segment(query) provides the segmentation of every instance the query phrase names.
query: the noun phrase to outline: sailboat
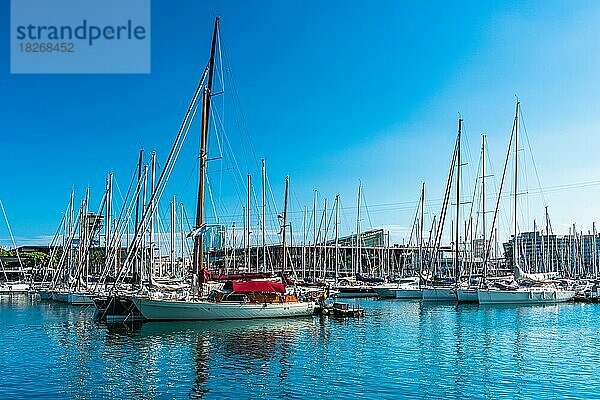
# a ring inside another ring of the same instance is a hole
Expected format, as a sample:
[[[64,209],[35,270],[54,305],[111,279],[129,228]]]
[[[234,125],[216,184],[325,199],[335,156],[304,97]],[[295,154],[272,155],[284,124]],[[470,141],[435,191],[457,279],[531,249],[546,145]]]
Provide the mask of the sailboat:
[[[211,274],[204,265],[203,242],[203,229],[206,225],[204,218],[205,179],[207,159],[207,139],[216,44],[218,32],[219,19],[217,16],[214,27],[211,50],[207,72],[208,83],[204,87],[202,108],[200,162],[198,197],[198,204],[196,214],[196,226],[194,230],[193,274],[191,292],[184,299],[173,299],[161,292],[150,292],[145,295],[135,295],[130,298],[146,320],[227,320],[296,317],[313,315],[316,305],[314,301],[301,301],[285,287],[285,274],[287,256],[286,245],[286,233],[289,178],[286,178],[286,185],[282,232],[282,283],[269,280],[256,280],[227,282],[222,290],[213,290],[207,295],[203,295]]]
[[[459,254],[459,234],[460,226],[459,222],[460,210],[460,177],[461,159],[460,152],[461,148],[462,118],[458,119],[458,133],[456,141],[455,151],[453,155],[452,165],[446,189],[446,192],[441,214],[445,217],[445,211],[448,201],[449,190],[451,185],[453,168],[456,168],[456,225],[454,243],[455,247],[454,252],[454,267],[456,280],[452,283],[448,283],[436,284],[435,280],[429,285],[422,290],[422,297],[423,301],[457,301],[457,290],[456,283],[460,277]],[[441,241],[441,234],[443,227],[444,220],[441,218],[438,234],[438,241]]]
[[[8,269],[0,258],[0,280],[0,294],[8,294],[27,293],[30,289],[30,284],[25,282],[25,275],[22,260],[18,250],[16,244],[4,207],[0,200],[0,206],[14,247],[14,251],[19,267],[18,269]]]
[[[423,253],[423,237],[425,184],[423,182],[420,196],[419,205],[413,226],[418,233],[418,259],[419,267],[417,276],[403,276],[394,283],[376,286],[373,289],[379,298],[412,299],[422,299],[421,281],[423,262],[424,258]],[[420,211],[420,219],[418,216]],[[412,231],[411,233],[411,241],[412,239]]]
[[[481,163],[482,177],[481,175],[482,183],[481,193],[482,221],[482,230],[483,244],[482,265],[484,270],[487,263],[486,250],[486,201],[485,203],[486,189],[485,183],[486,175],[486,168],[485,170],[486,162],[485,154],[486,146],[486,135],[482,135]],[[459,282],[457,286],[457,299],[459,303],[478,303],[478,285],[474,285],[471,279],[471,274],[469,274],[469,279],[465,282]],[[471,253],[473,256],[473,248],[471,248]],[[471,270],[474,263],[471,263]],[[471,246],[473,246],[473,242],[471,240]],[[471,225],[471,233],[473,229]]]
[[[563,289],[552,281],[545,281],[529,287],[504,287],[497,285],[493,288],[484,288],[477,290],[479,304],[536,304],[559,303],[568,301],[573,298],[575,294],[574,290]],[[508,151],[510,152],[510,147],[512,143],[512,137],[514,136],[514,206],[513,210],[514,214],[513,225],[513,264],[515,279],[519,279],[524,274],[519,264],[518,227],[517,223],[518,169],[518,141],[520,106],[520,102],[517,101],[512,133]],[[533,276],[533,278],[547,278],[547,276]]]
[[[332,297],[341,298],[370,298],[378,296],[375,290],[384,280],[381,278],[368,277],[363,275],[363,260],[362,247],[363,239],[361,233],[361,211],[362,183],[359,183],[358,189],[357,206],[357,212],[355,246],[354,252],[357,256],[352,258],[355,266],[353,271],[354,275],[342,278],[336,277],[336,283],[330,288],[333,292]]]

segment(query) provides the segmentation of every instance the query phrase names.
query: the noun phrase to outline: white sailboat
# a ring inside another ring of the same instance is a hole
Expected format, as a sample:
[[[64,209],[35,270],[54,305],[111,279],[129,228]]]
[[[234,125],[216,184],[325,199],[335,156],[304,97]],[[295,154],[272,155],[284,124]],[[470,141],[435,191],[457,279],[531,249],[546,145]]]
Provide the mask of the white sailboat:
[[[26,283],[10,282],[4,282],[0,283],[0,294],[11,294],[24,293],[28,293],[30,289],[30,285]]]
[[[464,284],[457,287],[456,292],[457,299],[459,303],[478,303],[478,288],[472,286],[468,284]]]
[[[379,298],[412,299],[422,299],[422,292],[419,283],[419,277],[408,277],[406,278],[402,278],[396,283],[392,283],[373,286],[373,290]]]
[[[512,290],[482,289],[478,289],[478,299],[479,303],[484,305],[491,304],[548,304],[566,302],[572,299],[576,291],[567,290],[551,285],[539,286],[527,288],[520,288]]]
[[[390,289],[395,299],[422,299],[423,296],[421,284],[421,278],[423,269],[424,255],[423,249],[424,233],[424,213],[425,191],[425,184],[423,181],[420,199],[420,217],[418,221],[418,227],[417,231],[418,232],[419,261],[418,276],[404,278],[399,281],[396,288]]]
[[[227,320],[250,319],[283,318],[309,316],[313,314],[315,306],[314,302],[292,301],[290,295],[286,301],[262,302],[252,301],[250,295],[234,292],[219,302],[204,300],[185,300],[181,301],[136,297],[131,298],[143,317],[149,320]]]
[[[312,315],[316,305],[314,301],[301,301],[293,294],[288,292],[283,283],[260,280],[243,282],[232,282],[232,292],[222,292],[214,291],[207,297],[201,297],[202,287],[210,274],[204,266],[203,241],[202,229],[205,225],[204,214],[204,191],[207,157],[207,139],[216,43],[218,32],[219,17],[215,21],[207,75],[208,82],[205,87],[202,107],[200,163],[198,198],[198,205],[196,215],[196,229],[199,233],[194,236],[193,264],[195,271],[192,281],[192,291],[185,299],[164,298],[160,292],[144,296],[140,295],[135,296],[131,299],[145,319],[152,320],[223,320],[298,317]],[[282,232],[282,280],[285,272],[287,255],[286,248],[286,234],[289,176],[286,180],[286,185]]]
[[[454,265],[456,282],[460,276],[459,255],[459,234],[460,226],[459,222],[460,210],[460,175],[461,161],[460,152],[461,148],[462,118],[458,119],[458,131],[454,156],[452,166],[456,160],[455,166],[456,170],[456,224],[454,243],[455,247],[454,252]],[[422,289],[422,301],[429,301],[441,302],[450,301],[457,301],[457,287],[455,283],[450,285],[446,284],[442,286],[437,286],[433,284]],[[447,188],[448,194],[452,176],[450,173]],[[443,221],[440,221],[440,229],[443,228]],[[440,232],[440,241],[441,239],[441,230]]]
[[[0,275],[3,279],[0,283],[0,294],[10,294],[27,293],[30,289],[30,284],[25,281],[25,277],[23,263],[21,257],[17,248],[15,240],[2,202],[0,200],[0,206],[14,247],[14,251],[18,262],[19,268],[15,270],[8,270],[0,258]]]
[[[457,299],[456,288],[449,286],[444,286],[440,287],[426,287],[422,289],[422,301],[433,301],[437,302],[448,301],[456,301]]]
[[[482,230],[483,244],[482,265],[485,276],[486,264],[487,266],[486,227],[486,175],[486,137],[485,133],[482,137],[481,160],[481,169],[482,173],[481,178],[482,182],[481,195],[481,202]],[[473,266],[473,261],[470,267],[469,279],[465,282],[460,282],[457,286],[457,299],[459,303],[478,303],[478,287],[480,282],[475,286],[471,280],[471,273]],[[473,229],[471,225],[470,231],[473,233]],[[471,255],[473,255],[473,248],[471,248]],[[473,242],[471,239],[471,246],[473,246]]]
[[[478,300],[480,304],[488,305],[491,304],[536,304],[559,303],[568,301],[574,297],[576,291],[564,289],[552,282],[549,282],[530,287],[521,287],[513,289],[488,288],[478,289]],[[512,136],[514,136],[514,206],[513,210],[514,214],[513,225],[513,262],[516,279],[523,276],[523,272],[520,267],[519,263],[518,228],[517,222],[518,192],[518,139],[520,107],[520,102],[517,100],[513,129],[509,146],[509,153],[512,142]],[[547,278],[547,276],[538,276],[541,278]],[[528,277],[536,277],[534,274]]]

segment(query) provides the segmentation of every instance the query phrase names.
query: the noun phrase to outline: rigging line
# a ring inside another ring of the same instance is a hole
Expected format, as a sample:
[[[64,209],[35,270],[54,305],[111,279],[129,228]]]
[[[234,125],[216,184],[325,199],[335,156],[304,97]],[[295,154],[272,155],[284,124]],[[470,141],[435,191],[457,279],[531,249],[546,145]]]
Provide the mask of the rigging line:
[[[419,194],[419,199],[416,204],[417,204],[414,217],[409,237],[408,245],[410,246],[412,242],[413,237],[413,233],[416,237],[417,221],[419,213],[419,207],[420,203],[422,200],[422,194]]]
[[[23,264],[18,250],[16,244],[11,227],[4,208],[2,201],[0,199],[0,207],[4,216],[4,218],[6,222],[8,231],[10,235],[15,251],[18,260],[22,270],[23,268]]]
[[[149,202],[152,206],[143,211],[140,225],[141,229],[135,231],[131,246],[136,250],[141,240],[140,232],[144,232],[150,219],[147,217],[153,213],[165,189],[167,183],[191,125],[193,118],[192,112],[194,111],[197,100],[203,86],[207,72],[206,68],[204,73],[196,89],[190,105],[187,110],[183,121],[180,127],[174,144],[170,152],[166,162],[166,167],[162,170],[157,182],[156,187],[152,190]],[[133,253],[129,252],[119,270],[117,281],[132,261]]]
[[[236,109],[235,98],[236,94],[234,81],[233,77],[231,73],[231,69],[230,67],[226,70],[231,76],[232,98],[234,102],[234,119],[238,129],[240,133],[240,138],[243,139],[243,133],[244,129],[241,125],[240,120],[239,110]],[[246,145],[245,147],[242,139],[242,153],[244,157],[246,167],[249,171],[249,166],[248,157],[246,153]],[[228,60],[226,51],[222,51],[225,53],[225,58],[229,66],[229,62]],[[245,135],[249,137],[249,134]],[[250,143],[251,146],[251,140]],[[246,129],[247,131],[247,126]],[[255,161],[256,163],[256,158]]]
[[[115,187],[116,185],[117,192],[119,196],[122,203],[126,202],[123,196],[122,192],[118,183],[117,179],[115,179],[113,180]]]
[[[223,135],[225,147],[225,151],[231,160],[232,160],[234,169],[237,173],[237,177],[240,180],[238,181],[232,179],[236,193],[240,202],[244,202],[245,195],[242,195],[242,191],[241,188],[244,187],[244,177],[242,177],[240,168],[234,153],[233,148],[229,139],[229,137],[226,133]]]
[[[222,90],[225,91],[225,84],[224,79],[223,64],[222,46],[221,39],[221,32],[219,28],[217,31],[217,43],[219,56],[218,58],[220,62],[219,65],[221,85]],[[223,101],[223,114],[225,105]]]
[[[339,201],[339,205],[340,209],[342,212],[340,213],[342,218],[341,217],[343,224],[345,233],[346,232],[351,232],[353,231],[351,230],[355,228],[350,229],[350,225],[348,221],[348,218],[347,214],[343,212],[345,210],[344,209],[341,205],[342,198],[340,197]]]
[[[223,158],[223,152],[221,146],[221,142],[219,139],[219,133],[225,136],[225,129],[223,121],[218,112],[214,109],[213,104],[215,103],[211,103],[212,114],[213,118],[212,119],[215,135],[214,135],[217,142],[217,146],[219,150],[219,157]],[[218,130],[220,126],[221,130]],[[207,144],[210,146],[210,143]],[[210,134],[209,137],[210,140]]]
[[[215,205],[215,204],[211,187],[211,184],[209,179],[207,175],[206,177],[207,187],[209,194],[210,201],[211,203],[214,216],[217,226],[219,223],[219,219]]]
[[[479,181],[479,178],[475,180],[475,184],[473,188],[473,194],[471,198],[469,214],[469,218],[473,218],[473,209],[476,202],[475,201],[477,194],[481,192],[477,190],[480,189]],[[481,159],[482,155],[480,153],[476,175],[479,177],[479,173],[481,172]],[[470,223],[469,225],[469,230],[465,232],[465,243],[468,232],[469,234],[473,228]],[[475,228],[477,224],[477,220],[475,226]],[[476,203],[479,205],[479,202]]]
[[[237,88],[237,83],[232,70],[227,51],[227,47],[224,45],[223,50],[224,58],[226,62],[228,67],[225,71],[230,75],[231,79],[230,79],[233,95],[233,99],[237,106],[239,114],[243,124],[244,130],[243,130],[246,135],[252,155],[254,159],[256,169],[259,169],[258,157],[257,157],[253,142],[250,135],[246,117],[244,111],[242,107],[241,102]]]
[[[272,204],[275,211],[275,214],[278,214],[277,205],[273,192],[271,183],[268,174],[266,177],[267,186],[269,193],[271,197]]]
[[[539,174],[535,161],[527,129],[526,128],[522,110],[521,106],[519,110],[520,116],[520,121],[522,126],[525,133],[525,137],[527,142],[534,170],[540,191],[542,190],[541,180]],[[544,206],[547,206],[548,204],[543,193],[543,191],[541,195]]]
[[[184,196],[187,192],[187,189],[191,180],[192,177],[195,176],[195,172],[197,171],[197,165],[194,163],[193,163],[188,176],[181,191]]]
[[[501,216],[498,224],[502,223],[502,227],[504,231],[509,231],[509,222],[508,218],[509,214],[506,210],[506,204],[503,202],[498,205],[501,210],[500,214]],[[509,198],[511,194],[502,195],[499,188],[497,179],[492,179],[492,182],[494,190],[493,193],[489,193],[488,196],[491,196],[495,201],[498,196],[502,196],[502,198]],[[486,160],[489,166],[489,170],[494,177],[497,177],[496,170],[492,157],[487,157]],[[486,154],[490,154],[489,144],[486,140]],[[490,234],[493,234],[493,230],[492,230]]]
[[[486,259],[489,259],[491,249],[491,245],[494,238],[494,230],[496,226],[497,215],[501,198],[502,191],[504,184],[507,170],[510,159],[511,151],[512,144],[514,135],[517,128],[516,125],[517,122],[515,118],[512,128],[505,160],[503,168],[502,178],[501,178],[499,190],[495,207],[494,215],[490,231],[490,236],[488,244],[486,247]]]
[[[369,222],[370,229],[374,228],[373,227],[372,222],[369,211],[369,208],[367,204],[366,198],[364,194],[364,189],[361,193],[364,205],[365,211],[366,209],[367,218]]]

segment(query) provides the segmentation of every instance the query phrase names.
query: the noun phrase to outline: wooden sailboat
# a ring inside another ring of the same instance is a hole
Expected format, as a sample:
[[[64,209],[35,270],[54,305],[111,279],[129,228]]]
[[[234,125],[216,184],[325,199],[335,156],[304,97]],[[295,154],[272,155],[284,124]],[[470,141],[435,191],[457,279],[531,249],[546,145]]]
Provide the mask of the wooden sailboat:
[[[243,319],[276,318],[308,316],[313,314],[315,307],[315,301],[301,301],[286,290],[285,284],[268,280],[256,280],[227,282],[223,290],[214,290],[206,296],[204,292],[210,278],[210,273],[204,264],[203,243],[204,212],[205,178],[207,158],[207,138],[216,43],[218,31],[219,17],[215,21],[208,70],[208,83],[204,88],[200,158],[200,175],[194,241],[192,291],[186,299],[171,299],[159,292],[151,292],[147,295],[132,296],[133,302],[145,319],[152,320],[220,320]],[[282,281],[285,282],[286,261],[287,257],[286,242],[287,208],[289,180],[288,176],[286,183],[285,200],[282,231]]]

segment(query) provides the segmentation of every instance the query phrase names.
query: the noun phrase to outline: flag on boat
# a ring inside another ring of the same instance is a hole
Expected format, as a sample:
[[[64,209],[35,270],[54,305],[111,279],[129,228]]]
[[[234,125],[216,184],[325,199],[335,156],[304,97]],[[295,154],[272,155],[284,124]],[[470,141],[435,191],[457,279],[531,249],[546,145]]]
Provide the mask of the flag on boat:
[[[187,234],[187,238],[194,237],[194,238],[200,235],[203,235],[209,228],[206,224],[202,224],[200,227],[196,228]]]

